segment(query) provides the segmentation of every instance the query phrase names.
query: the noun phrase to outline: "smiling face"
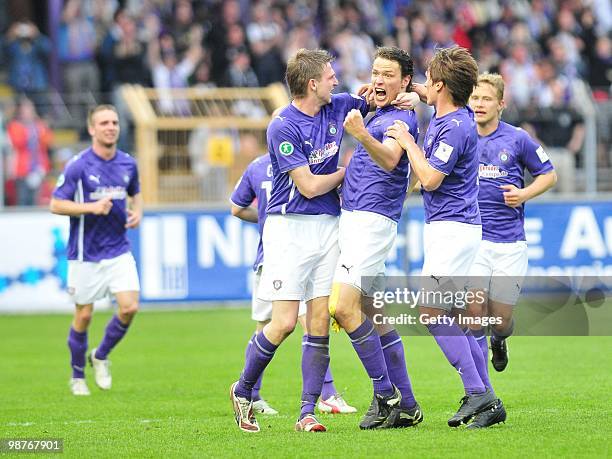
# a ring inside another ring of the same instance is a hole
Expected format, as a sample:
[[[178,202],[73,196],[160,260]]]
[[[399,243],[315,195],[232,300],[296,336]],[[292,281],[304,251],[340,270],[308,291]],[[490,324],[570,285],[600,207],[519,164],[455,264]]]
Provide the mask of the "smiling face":
[[[331,94],[334,88],[339,84],[335,73],[329,61],[325,66],[320,79],[319,80],[313,79],[309,83],[321,105],[327,104],[331,102]]]
[[[379,57],[374,60],[372,68],[371,81],[375,93],[374,102],[376,106],[380,108],[389,105],[397,96],[401,92],[405,90],[410,81],[410,76],[406,76],[402,78],[400,65],[398,62]]]
[[[500,115],[504,107],[504,101],[499,99],[496,90],[491,84],[484,82],[480,82],[476,87],[472,93],[469,100],[469,104],[474,112],[475,120],[480,126],[484,126],[494,121],[499,120]]]
[[[111,148],[116,145],[119,135],[119,126],[118,115],[114,110],[104,109],[93,113],[90,123],[88,127],[88,131],[92,138],[94,144],[100,145],[105,148]]]

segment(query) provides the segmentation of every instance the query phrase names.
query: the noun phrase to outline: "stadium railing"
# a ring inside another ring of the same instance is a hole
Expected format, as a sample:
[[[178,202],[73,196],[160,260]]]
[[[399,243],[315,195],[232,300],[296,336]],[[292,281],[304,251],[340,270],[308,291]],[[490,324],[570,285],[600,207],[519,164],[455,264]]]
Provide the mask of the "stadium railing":
[[[250,160],[266,150],[265,132],[272,112],[277,108],[290,103],[283,84],[275,84],[262,88],[211,88],[159,89],[130,85],[126,85],[121,88],[122,97],[133,119],[134,125],[135,154],[138,160],[141,174],[141,188],[146,204],[213,202],[226,201],[229,191]],[[256,151],[246,152],[246,144],[252,145],[252,139],[257,141]]]

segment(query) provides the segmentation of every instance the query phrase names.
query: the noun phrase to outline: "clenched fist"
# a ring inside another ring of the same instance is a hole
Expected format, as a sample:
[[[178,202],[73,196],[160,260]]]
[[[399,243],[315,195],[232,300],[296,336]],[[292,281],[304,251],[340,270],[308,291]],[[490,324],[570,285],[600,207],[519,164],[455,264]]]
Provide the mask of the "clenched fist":
[[[362,115],[360,111],[356,109],[352,109],[347,115],[345,119],[343,124],[344,128],[348,133],[352,135],[360,142],[364,134],[367,135],[367,131],[365,127],[364,122]]]

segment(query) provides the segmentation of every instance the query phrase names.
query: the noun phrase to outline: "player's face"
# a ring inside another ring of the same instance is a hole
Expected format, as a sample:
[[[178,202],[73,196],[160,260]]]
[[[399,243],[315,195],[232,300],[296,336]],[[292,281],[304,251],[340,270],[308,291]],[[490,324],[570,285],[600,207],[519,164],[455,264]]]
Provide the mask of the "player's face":
[[[119,123],[117,114],[111,110],[102,110],[93,114],[92,124],[88,128],[89,134],[91,135],[94,142],[109,148],[116,144],[119,136]]]
[[[429,71],[426,71],[426,81],[424,85],[426,90],[426,101],[428,105],[434,105],[437,100],[437,96],[436,85],[439,83],[434,83],[431,78]]]
[[[330,63],[327,63],[325,67],[320,80],[311,80],[311,83],[314,84],[314,90],[317,97],[323,106],[331,102],[331,94],[334,88],[338,85],[338,81],[335,73]]]
[[[400,92],[404,91],[410,80],[410,76],[401,77],[401,73],[400,64],[395,61],[384,59],[379,57],[374,60],[372,68],[371,81],[375,93],[374,102],[377,107],[383,107],[388,105],[394,100]]]
[[[470,97],[469,104],[474,112],[475,120],[479,125],[485,125],[499,118],[499,114],[503,107],[504,101],[498,99],[496,92],[493,86],[487,83],[479,83],[476,87]]]

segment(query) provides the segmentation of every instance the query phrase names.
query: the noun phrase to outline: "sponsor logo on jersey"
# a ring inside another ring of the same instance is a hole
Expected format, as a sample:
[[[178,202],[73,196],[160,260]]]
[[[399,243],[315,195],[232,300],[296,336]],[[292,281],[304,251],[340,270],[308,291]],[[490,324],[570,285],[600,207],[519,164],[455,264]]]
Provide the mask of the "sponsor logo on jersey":
[[[96,201],[104,198],[109,197],[112,199],[122,200],[127,198],[127,193],[125,187],[119,186],[113,186],[111,187],[97,187],[95,191],[91,192],[89,195],[90,200]]]
[[[320,148],[312,151],[309,155],[308,160],[310,165],[322,163],[326,159],[333,156],[338,152],[339,148],[335,141],[324,144],[324,148]]]
[[[478,176],[481,178],[492,178],[494,179],[507,176],[508,172],[500,169],[500,167],[495,165],[488,165],[480,164],[479,169]]]

